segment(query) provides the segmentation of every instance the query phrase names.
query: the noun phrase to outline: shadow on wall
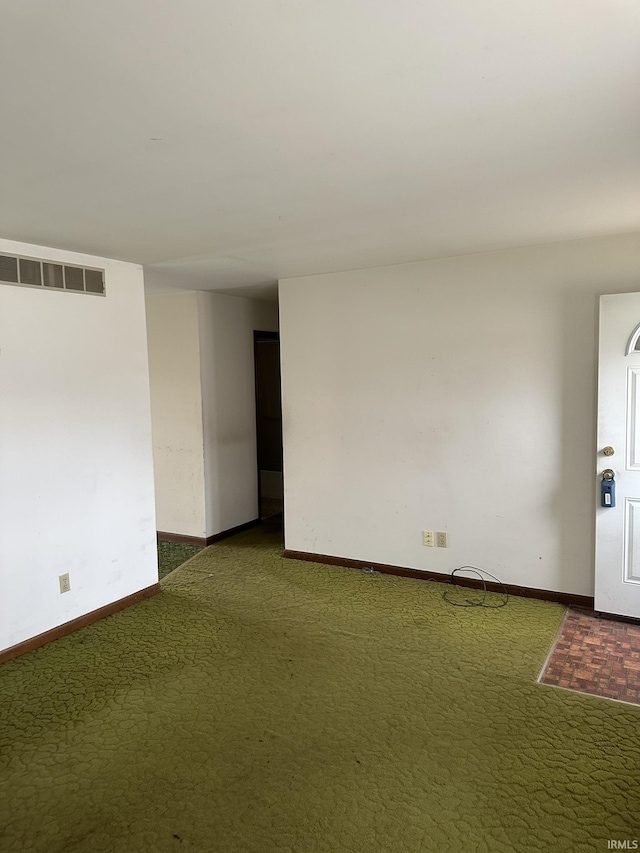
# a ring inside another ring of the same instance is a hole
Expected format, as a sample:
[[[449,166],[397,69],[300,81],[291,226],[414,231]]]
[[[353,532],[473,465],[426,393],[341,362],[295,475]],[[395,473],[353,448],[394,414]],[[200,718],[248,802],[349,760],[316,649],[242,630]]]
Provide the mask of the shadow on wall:
[[[556,511],[559,525],[560,552],[558,560],[561,590],[571,588],[576,566],[584,567],[590,574],[590,588],[584,594],[593,595],[594,583],[595,523],[594,462],[597,408],[597,365],[599,296],[585,293],[577,287],[563,293],[562,316],[562,392],[561,463],[559,472],[549,471],[549,482],[554,494],[552,506]],[[584,400],[589,400],[589,405],[585,408]],[[543,452],[540,464],[544,464]]]

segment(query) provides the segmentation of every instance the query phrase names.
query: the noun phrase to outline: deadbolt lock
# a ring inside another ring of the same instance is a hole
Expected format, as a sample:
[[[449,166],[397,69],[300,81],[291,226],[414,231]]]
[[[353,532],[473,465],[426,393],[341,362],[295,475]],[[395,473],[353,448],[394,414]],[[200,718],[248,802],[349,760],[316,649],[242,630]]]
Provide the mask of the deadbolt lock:
[[[612,456],[616,453],[615,452],[614,448],[610,446],[607,446],[603,448],[603,454],[608,457]]]

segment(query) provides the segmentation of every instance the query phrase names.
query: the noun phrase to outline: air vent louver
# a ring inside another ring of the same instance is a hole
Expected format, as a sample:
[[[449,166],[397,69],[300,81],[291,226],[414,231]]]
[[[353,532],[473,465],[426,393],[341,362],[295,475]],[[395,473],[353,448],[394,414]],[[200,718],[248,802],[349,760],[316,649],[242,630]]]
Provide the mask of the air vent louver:
[[[17,284],[22,286],[46,288],[98,295],[105,295],[104,270],[92,268],[86,268],[73,265],[64,265],[51,261],[7,255],[0,255],[0,284]]]
[[[17,266],[18,264],[16,257],[0,256],[0,280],[12,283],[18,283],[18,278]]]
[[[85,279],[86,291],[92,293],[104,293],[103,275],[101,271],[85,269]]]
[[[76,267],[64,266],[64,274],[66,289],[80,291],[84,291],[84,280],[83,269]]]
[[[43,263],[44,285],[50,287],[63,288],[63,269],[61,265],[49,263]]]
[[[20,283],[38,286],[42,285],[41,266],[40,262],[26,259],[20,259],[19,263],[20,273]]]

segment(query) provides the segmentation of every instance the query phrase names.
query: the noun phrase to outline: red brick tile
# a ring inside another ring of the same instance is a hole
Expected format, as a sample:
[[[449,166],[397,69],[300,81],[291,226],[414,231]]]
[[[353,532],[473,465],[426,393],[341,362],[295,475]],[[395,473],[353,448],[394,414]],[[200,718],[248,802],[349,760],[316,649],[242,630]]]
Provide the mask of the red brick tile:
[[[566,616],[562,630],[541,679],[545,683],[606,697],[640,704],[640,626],[633,624],[598,618],[594,613],[569,611]]]

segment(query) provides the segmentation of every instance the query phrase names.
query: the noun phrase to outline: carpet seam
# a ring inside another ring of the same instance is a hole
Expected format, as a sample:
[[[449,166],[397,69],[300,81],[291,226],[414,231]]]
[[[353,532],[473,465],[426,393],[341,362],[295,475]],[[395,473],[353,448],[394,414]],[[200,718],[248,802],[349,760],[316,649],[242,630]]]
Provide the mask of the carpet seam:
[[[177,566],[165,575],[159,582],[161,585],[172,575],[179,570],[185,567],[192,561],[201,555],[206,550],[213,547],[213,545],[218,543],[212,543],[212,545],[206,546],[190,557],[182,563]]]

